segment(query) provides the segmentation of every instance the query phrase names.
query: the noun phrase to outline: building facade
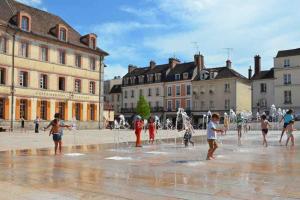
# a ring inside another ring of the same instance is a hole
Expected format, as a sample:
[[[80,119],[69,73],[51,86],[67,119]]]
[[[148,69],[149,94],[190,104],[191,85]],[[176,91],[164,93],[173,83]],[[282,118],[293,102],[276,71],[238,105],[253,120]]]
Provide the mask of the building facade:
[[[274,67],[269,70],[261,70],[261,57],[258,55],[254,57],[254,74],[252,77],[252,69],[249,69],[249,76],[253,78],[251,78],[252,90],[252,112],[253,114],[266,112],[264,113],[268,114],[269,113],[271,106],[271,105],[275,104],[275,99],[274,97],[275,93],[274,82],[275,84]]]
[[[231,65],[231,61],[227,60],[225,67],[220,67],[212,68],[204,67],[204,64],[199,66],[203,66],[198,70],[197,76],[193,79],[192,83],[193,93],[193,114],[194,122],[198,124],[202,124],[204,122],[203,118],[207,115],[208,111],[212,112],[216,112],[222,115],[226,112],[228,114],[231,109],[238,113],[244,111],[251,111],[251,85],[250,81],[245,77],[234,70]]]
[[[1,73],[0,88],[0,117],[4,122],[13,121],[17,121],[23,118],[28,121],[34,120],[37,116],[43,120],[48,121],[53,117],[54,113],[59,112],[64,120],[68,121],[77,120],[82,128],[94,128],[102,126],[103,122],[103,67],[102,62],[107,53],[97,47],[97,36],[94,34],[89,34],[82,36],[60,18],[47,12],[30,7],[12,0],[0,1],[0,69]]]
[[[112,106],[112,108],[114,111],[115,117],[119,116],[121,114],[122,98],[122,85],[120,84],[116,84],[118,85],[114,85],[111,89],[109,95],[110,102]]]
[[[279,51],[274,59],[274,66],[275,80],[274,85],[275,89],[275,104],[277,108],[290,109],[294,109],[296,114],[300,114],[300,78],[299,80],[300,74],[300,48],[296,49],[285,50]]]

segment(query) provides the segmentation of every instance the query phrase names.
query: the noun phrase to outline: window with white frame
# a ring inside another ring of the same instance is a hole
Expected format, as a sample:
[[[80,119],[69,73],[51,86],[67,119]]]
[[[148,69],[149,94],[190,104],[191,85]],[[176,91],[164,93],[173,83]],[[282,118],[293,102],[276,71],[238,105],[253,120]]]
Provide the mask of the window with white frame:
[[[134,90],[131,90],[131,98],[134,98],[135,94],[134,96],[135,92]]]
[[[178,99],[174,102],[176,102],[175,107],[177,112],[178,109],[178,107],[179,109],[181,105],[180,104],[180,100]]]
[[[6,69],[4,68],[0,68],[0,84],[3,85],[6,83]]]
[[[39,115],[41,115],[39,117],[43,120],[47,120],[47,101],[41,101],[40,106],[40,111]]]
[[[30,21],[28,17],[24,16],[22,16],[21,21],[21,29],[24,31],[29,31],[29,25]]]
[[[143,76],[139,76],[139,82],[140,84],[144,83],[144,76],[142,75]]]
[[[46,74],[41,74],[40,77],[40,88],[43,89],[47,89],[48,83],[47,85],[48,77]]]
[[[156,82],[160,82],[161,80],[161,75],[162,74],[159,73],[155,74],[155,80]]]
[[[29,56],[29,44],[26,42],[21,42],[20,45],[19,55],[23,57],[24,57],[28,58]]]
[[[210,109],[211,108],[214,108],[214,101],[211,100],[209,104]]]
[[[95,94],[96,92],[96,88],[95,90],[96,84],[94,81],[90,81],[89,86],[89,93],[91,94]]]
[[[230,100],[229,99],[225,99],[225,107],[224,105],[225,110],[229,110],[230,108]]]
[[[267,100],[263,98],[263,99],[260,100],[260,107],[266,108],[267,106]]]
[[[41,61],[47,62],[48,60],[48,47],[42,46],[41,49]]]
[[[283,76],[284,81],[284,85],[288,85],[291,84],[291,74],[284,74],[284,78]]]
[[[260,92],[262,93],[266,93],[267,91],[267,84],[265,83],[261,83],[260,86]]]
[[[186,93],[187,95],[191,95],[191,85],[187,85],[186,88]]]
[[[0,53],[6,53],[7,51],[7,39],[4,37],[0,36]]]
[[[59,39],[62,41],[66,41],[67,39],[67,30],[64,28],[60,28],[59,35]]]
[[[96,59],[93,57],[91,57],[90,60],[90,69],[92,70],[96,70]]]
[[[172,101],[170,100],[168,101],[167,102],[167,110],[170,111],[172,110]]]
[[[290,90],[286,91],[284,91],[284,103],[287,104],[291,104],[292,102],[292,94]]]
[[[175,80],[180,80],[180,74],[175,74]]]
[[[169,86],[167,90],[168,90],[168,96],[172,96],[172,87]]]
[[[148,96],[152,96],[152,89],[150,87],[148,90]]]
[[[64,50],[60,50],[58,51],[59,53],[59,64],[66,64],[66,52]]]
[[[230,84],[229,83],[225,83],[224,88],[224,92],[230,92]]]
[[[176,96],[180,96],[180,86],[176,86]]]
[[[125,109],[126,108],[128,107],[126,102],[124,105]]]
[[[188,99],[186,101],[186,109],[189,110],[191,109],[191,101],[192,100]]]
[[[156,88],[156,96],[160,96],[160,88]]]
[[[140,89],[139,92],[139,96],[143,96],[143,89]]]
[[[152,83],[153,81],[153,74],[149,74],[148,76],[147,74],[148,83]]]
[[[124,91],[124,98],[127,99],[128,97],[128,92],[126,91]]]
[[[288,59],[284,59],[284,67],[290,67],[290,60]]]
[[[75,81],[74,90],[76,93],[81,93],[81,80],[80,79],[76,79]]]
[[[66,86],[65,81],[65,77],[59,77],[59,85],[58,86],[60,91],[65,91],[65,84]]]
[[[187,73],[183,73],[183,79],[186,80],[188,79],[189,74],[186,72]]]
[[[19,76],[19,85],[22,87],[28,87],[28,72],[22,71],[20,71]]]
[[[80,54],[76,54],[75,57],[75,66],[79,68],[81,68],[82,62],[82,58]]]

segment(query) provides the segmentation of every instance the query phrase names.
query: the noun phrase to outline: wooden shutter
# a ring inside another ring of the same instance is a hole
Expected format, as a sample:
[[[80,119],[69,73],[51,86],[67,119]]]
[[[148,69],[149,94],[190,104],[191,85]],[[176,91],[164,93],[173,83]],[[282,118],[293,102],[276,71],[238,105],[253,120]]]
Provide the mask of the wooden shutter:
[[[72,118],[76,117],[75,114],[75,103],[72,103]]]
[[[64,118],[65,116],[64,120],[68,120],[68,103],[65,103],[65,113],[64,113],[65,115]]]
[[[20,99],[16,99],[15,115],[16,120],[20,120]]]
[[[59,113],[59,102],[55,102],[55,113]]]
[[[5,101],[4,115],[4,119],[7,120],[9,119],[9,103],[10,103],[8,98],[6,98]]]
[[[90,115],[90,111],[91,107],[90,104],[87,104],[87,121],[90,121],[91,120]]]
[[[47,102],[47,112],[46,110],[47,116],[47,120],[51,120],[50,112],[51,108],[51,104],[50,103],[52,102],[48,101]]]
[[[27,120],[32,120],[32,114],[31,116],[32,112],[32,109],[31,100],[27,100]]]
[[[80,105],[80,121],[84,120],[83,119],[83,104],[82,103],[78,104]]]
[[[39,100],[37,100],[37,104],[36,113],[37,117],[40,117],[41,119],[41,101]]]
[[[98,119],[97,105],[95,103],[94,105],[94,120],[97,121]]]

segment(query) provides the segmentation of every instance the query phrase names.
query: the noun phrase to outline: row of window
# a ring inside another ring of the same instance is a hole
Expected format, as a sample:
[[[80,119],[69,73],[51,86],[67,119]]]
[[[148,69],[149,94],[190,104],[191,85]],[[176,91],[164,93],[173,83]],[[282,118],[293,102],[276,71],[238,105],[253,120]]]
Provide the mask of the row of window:
[[[153,90],[152,88],[148,88],[147,95],[148,96],[152,96],[153,94]],[[155,94],[156,96],[160,96],[160,88],[156,88],[155,90]],[[131,90],[130,94],[131,98],[134,98],[135,96],[135,90]],[[141,89],[139,91],[139,96],[144,96],[144,91],[145,90]],[[124,92],[124,98],[127,99],[128,97],[128,92],[126,89]]]
[[[65,42],[69,41],[68,40],[68,29],[64,26],[59,24],[55,27],[58,29],[58,35],[56,35],[59,40]],[[31,23],[31,19],[28,14],[25,14],[29,16],[21,15],[21,24],[19,24],[19,26],[23,31],[30,32]],[[90,48],[95,49],[96,49],[96,38],[92,37],[90,39],[89,46]]]
[[[159,108],[161,106],[159,101],[155,101],[157,102],[148,102],[150,107],[155,108]],[[135,108],[135,104],[133,103],[127,104],[129,103],[124,103],[124,107],[125,109],[130,108],[134,109]],[[131,107],[128,107],[129,106]]]
[[[172,101],[173,102],[172,100],[168,100],[167,103],[167,111],[172,111],[173,109],[173,105]],[[182,107],[181,104],[181,100],[177,99],[176,101],[175,99],[175,110],[179,110],[177,109]],[[185,110],[186,108],[186,110],[190,110],[191,108],[191,100],[187,99],[186,102]]]
[[[186,95],[191,95],[191,85],[177,85],[175,88],[175,92],[176,96],[184,95],[182,94],[181,93],[181,89],[182,87],[186,87]],[[173,95],[172,86],[169,86],[167,89],[167,94],[168,96],[172,96]]]
[[[20,42],[19,51],[18,55],[25,58],[29,58],[30,56],[30,47],[29,42],[23,41]],[[40,61],[47,62],[49,61],[49,52],[50,52],[48,47],[44,45],[41,45],[40,48]],[[58,58],[57,63],[60,64],[65,65],[66,63],[66,51],[61,49],[59,49],[58,52]],[[0,53],[6,53],[7,51],[7,41],[5,37],[0,37]],[[82,55],[80,54],[75,54],[74,57],[74,65],[78,68],[82,68]],[[96,71],[96,58],[94,57],[90,57],[89,60],[89,69],[94,71],[95,69]]]
[[[146,82],[149,83],[160,82],[161,80],[161,73],[157,73],[155,74],[151,74],[147,75],[147,80]],[[137,77],[133,76],[134,77],[125,77],[124,79],[124,83],[125,85],[136,84]],[[145,77],[144,75],[140,75],[142,76],[138,76],[138,83],[141,84],[145,83]]]
[[[231,109],[230,100],[231,99],[225,99],[224,102],[224,108],[225,110],[229,110]],[[201,101],[200,103],[200,108],[201,110],[205,110],[207,106],[206,105],[206,101]],[[209,103],[208,107],[210,108],[208,109],[215,109],[215,104],[213,100],[210,100]],[[194,107],[197,108],[199,107],[198,104],[198,103],[196,100],[194,103]]]
[[[29,77],[29,73],[26,71],[21,71],[19,72],[18,81],[18,85],[22,87],[28,87]],[[40,74],[39,81],[39,88],[42,89],[48,89],[49,87],[49,79],[47,74]],[[62,91],[66,91],[66,78],[64,77],[59,77],[58,80],[58,90]],[[83,92],[82,91],[82,81],[79,79],[75,79],[74,82],[74,92],[79,93]],[[6,71],[4,68],[0,68],[0,84],[5,84],[6,78]],[[96,82],[94,81],[90,81],[89,84],[89,93],[92,94],[96,94]]]
[[[37,115],[40,119],[45,120],[51,120],[47,118],[50,111],[50,107],[48,106],[49,102],[47,101],[40,101],[39,106],[39,113],[37,113]],[[20,118],[24,118],[26,121],[28,118],[28,100],[24,99],[21,99],[19,108]],[[81,103],[75,103],[74,106],[74,116],[76,119],[77,120],[83,120],[81,119],[82,113],[82,107]],[[66,103],[64,102],[59,102],[58,105],[58,111],[63,120],[65,120],[66,107]],[[90,120],[94,121],[96,118],[96,106],[95,104],[91,104],[89,105],[90,109],[88,111],[89,116],[89,120]],[[1,102],[3,102],[5,101],[0,99],[0,108],[2,106]],[[2,118],[3,120],[3,113],[2,116],[0,111],[0,119]]]

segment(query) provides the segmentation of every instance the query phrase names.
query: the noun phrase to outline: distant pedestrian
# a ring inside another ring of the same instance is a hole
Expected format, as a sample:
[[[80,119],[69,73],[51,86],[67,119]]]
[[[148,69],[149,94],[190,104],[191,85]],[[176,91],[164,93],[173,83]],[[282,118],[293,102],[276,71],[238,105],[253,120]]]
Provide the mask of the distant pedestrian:
[[[25,119],[23,115],[20,120],[21,124],[21,131],[24,132],[25,132]]]
[[[241,145],[242,129],[243,125],[243,118],[240,112],[239,114],[238,112],[236,120],[237,125],[238,139],[238,145]]]
[[[262,115],[261,118],[261,129],[263,137],[263,146],[266,146],[267,148],[268,145],[266,137],[267,137],[269,126],[270,128],[270,124],[268,120],[267,119],[266,115]]]
[[[39,133],[39,130],[40,118],[39,119],[38,115],[34,121],[35,129],[35,133]]]

